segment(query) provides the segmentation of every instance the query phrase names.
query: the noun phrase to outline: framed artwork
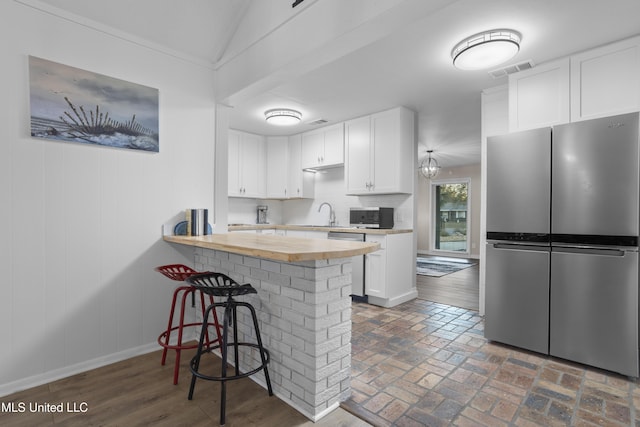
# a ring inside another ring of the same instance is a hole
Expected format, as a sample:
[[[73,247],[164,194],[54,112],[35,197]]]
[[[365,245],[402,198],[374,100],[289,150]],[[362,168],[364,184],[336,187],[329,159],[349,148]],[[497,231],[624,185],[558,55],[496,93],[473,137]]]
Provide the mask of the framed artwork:
[[[50,61],[29,55],[31,137],[120,148],[159,152],[159,97],[156,89]]]

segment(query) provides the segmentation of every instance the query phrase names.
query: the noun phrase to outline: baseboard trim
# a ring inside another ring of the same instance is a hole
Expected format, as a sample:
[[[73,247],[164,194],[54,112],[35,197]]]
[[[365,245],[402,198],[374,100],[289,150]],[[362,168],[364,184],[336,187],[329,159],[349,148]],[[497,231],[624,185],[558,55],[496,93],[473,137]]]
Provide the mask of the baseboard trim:
[[[107,355],[61,368],[56,369],[4,384],[0,384],[0,397],[55,381],[74,375],[114,363],[158,350],[160,348],[157,342],[150,343]]]

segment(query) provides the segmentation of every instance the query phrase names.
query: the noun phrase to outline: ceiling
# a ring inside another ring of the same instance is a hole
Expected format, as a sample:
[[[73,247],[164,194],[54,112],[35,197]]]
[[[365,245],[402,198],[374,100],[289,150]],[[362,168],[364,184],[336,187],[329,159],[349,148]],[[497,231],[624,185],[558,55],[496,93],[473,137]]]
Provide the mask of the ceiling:
[[[440,164],[446,167],[480,163],[480,93],[483,89],[506,84],[507,78],[494,79],[485,71],[459,71],[451,65],[450,51],[456,43],[465,37],[487,29],[512,28],[522,33],[521,51],[508,64],[531,60],[537,64],[635,35],[640,33],[640,0],[451,0],[443,7],[430,9],[390,35],[367,44],[361,48],[233,106],[230,119],[230,127],[266,135],[296,134],[312,128],[307,122],[319,118],[337,122],[400,105],[407,106],[418,113],[419,155],[424,156],[427,149],[432,149]],[[182,53],[205,63],[216,64],[225,54],[243,18],[256,0],[191,0],[180,2],[173,0],[112,0],[103,2],[80,0],[29,0],[55,7],[173,51]],[[256,111],[264,111],[264,106],[275,104],[304,110],[306,114],[302,124],[287,128],[268,126]],[[411,0],[385,0],[403,5]],[[291,4],[293,0],[265,0],[274,2]],[[311,14],[313,5],[311,0],[308,5]]]

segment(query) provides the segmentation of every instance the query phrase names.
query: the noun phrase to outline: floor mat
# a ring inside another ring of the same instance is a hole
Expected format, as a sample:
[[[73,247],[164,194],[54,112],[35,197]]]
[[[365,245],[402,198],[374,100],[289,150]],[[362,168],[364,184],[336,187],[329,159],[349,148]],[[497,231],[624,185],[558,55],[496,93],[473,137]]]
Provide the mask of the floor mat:
[[[417,274],[435,277],[439,277],[476,265],[476,263],[465,259],[442,257],[417,257],[417,263],[416,270]]]

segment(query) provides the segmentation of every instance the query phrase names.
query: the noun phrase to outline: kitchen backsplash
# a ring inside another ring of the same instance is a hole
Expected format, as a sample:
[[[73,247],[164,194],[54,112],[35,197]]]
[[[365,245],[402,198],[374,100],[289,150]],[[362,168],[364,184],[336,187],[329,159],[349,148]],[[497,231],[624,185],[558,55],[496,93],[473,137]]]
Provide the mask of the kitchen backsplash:
[[[405,195],[345,196],[344,175],[344,167],[339,167],[317,172],[315,178],[315,199],[298,199],[282,201],[234,198],[229,198],[229,223],[256,223],[256,205],[268,205],[268,223],[279,224],[302,224],[325,225],[329,223],[329,209],[325,207],[318,213],[318,208],[322,202],[329,202],[335,211],[337,225],[349,225],[349,207],[368,207],[372,206],[391,207],[395,208],[395,228],[414,228],[413,211],[413,195]]]

